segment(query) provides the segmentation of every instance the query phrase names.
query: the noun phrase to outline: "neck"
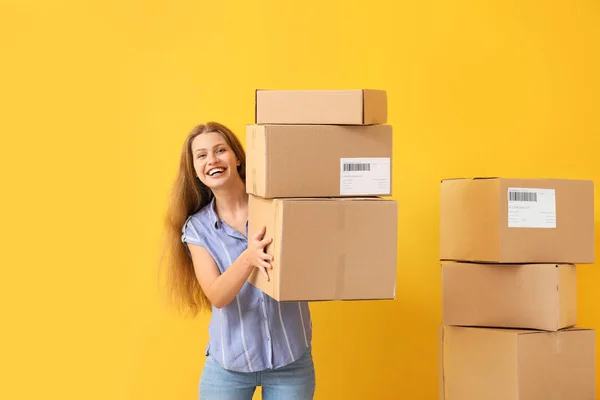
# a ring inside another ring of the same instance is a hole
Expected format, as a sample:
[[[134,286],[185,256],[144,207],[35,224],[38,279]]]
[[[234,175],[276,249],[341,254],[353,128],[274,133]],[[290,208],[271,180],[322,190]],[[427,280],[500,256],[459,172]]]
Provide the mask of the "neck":
[[[222,218],[233,217],[239,217],[240,215],[246,218],[247,212],[248,196],[243,181],[239,180],[230,187],[220,190],[212,191],[215,197],[216,209],[217,214]]]

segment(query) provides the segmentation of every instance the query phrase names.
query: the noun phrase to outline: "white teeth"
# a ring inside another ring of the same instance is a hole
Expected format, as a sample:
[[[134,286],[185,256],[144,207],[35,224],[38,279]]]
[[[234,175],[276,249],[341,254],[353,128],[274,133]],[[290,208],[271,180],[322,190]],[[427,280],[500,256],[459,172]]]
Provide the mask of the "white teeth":
[[[208,175],[210,176],[214,176],[217,173],[222,172],[225,170],[221,168],[214,168],[216,169],[212,169],[208,171]]]

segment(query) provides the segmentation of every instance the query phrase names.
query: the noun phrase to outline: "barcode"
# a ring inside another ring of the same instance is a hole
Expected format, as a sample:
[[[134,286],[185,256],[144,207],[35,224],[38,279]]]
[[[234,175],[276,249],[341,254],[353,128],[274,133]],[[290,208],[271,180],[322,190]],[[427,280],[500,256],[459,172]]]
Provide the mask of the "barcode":
[[[510,201],[531,202],[537,202],[537,193],[533,192],[509,192],[509,199]]]
[[[343,171],[370,171],[370,168],[371,164],[369,163],[344,163],[343,166]]]

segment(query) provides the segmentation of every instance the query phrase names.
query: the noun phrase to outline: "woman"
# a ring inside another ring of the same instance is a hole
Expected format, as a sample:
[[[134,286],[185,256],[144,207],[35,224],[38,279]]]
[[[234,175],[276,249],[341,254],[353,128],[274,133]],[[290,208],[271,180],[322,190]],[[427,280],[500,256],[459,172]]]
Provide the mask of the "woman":
[[[263,249],[273,240],[265,236],[265,228],[248,236],[248,197],[245,186],[245,153],[240,141],[228,128],[218,123],[211,122],[195,127],[188,136],[183,147],[178,173],[167,218],[167,230],[169,241],[169,281],[171,293],[195,315],[202,309],[212,310],[205,364],[199,386],[199,399],[212,399],[251,400],[256,386],[262,386],[263,399],[277,399],[296,400],[312,399],[315,389],[315,376],[311,350],[312,326],[308,303],[279,303],[246,281],[255,268],[268,277],[273,259]]]

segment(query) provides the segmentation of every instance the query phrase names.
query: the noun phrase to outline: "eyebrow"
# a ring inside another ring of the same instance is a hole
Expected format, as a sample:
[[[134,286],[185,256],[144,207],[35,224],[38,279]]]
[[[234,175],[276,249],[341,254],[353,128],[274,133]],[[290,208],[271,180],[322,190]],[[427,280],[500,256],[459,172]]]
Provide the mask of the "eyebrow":
[[[224,142],[216,144],[212,147],[213,149],[219,146],[224,145],[226,144]],[[198,149],[197,149],[193,152],[195,153],[199,151],[206,150],[206,148],[200,148]]]

